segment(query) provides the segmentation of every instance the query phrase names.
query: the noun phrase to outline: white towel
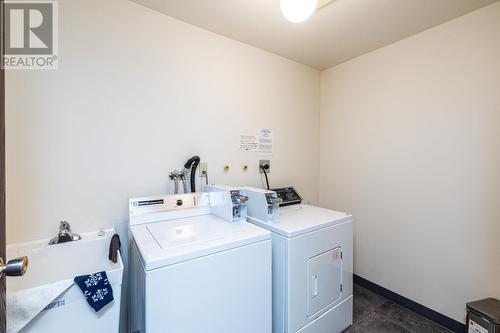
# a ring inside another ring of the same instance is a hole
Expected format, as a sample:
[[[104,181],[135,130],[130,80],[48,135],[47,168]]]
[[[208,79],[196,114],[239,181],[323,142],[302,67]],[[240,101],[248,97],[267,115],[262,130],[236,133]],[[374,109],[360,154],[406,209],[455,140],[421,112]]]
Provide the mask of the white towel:
[[[7,294],[6,300],[7,306],[7,333],[17,333],[32,320],[49,304],[73,285],[74,283],[73,279],[69,279],[46,285],[20,291],[11,294]]]

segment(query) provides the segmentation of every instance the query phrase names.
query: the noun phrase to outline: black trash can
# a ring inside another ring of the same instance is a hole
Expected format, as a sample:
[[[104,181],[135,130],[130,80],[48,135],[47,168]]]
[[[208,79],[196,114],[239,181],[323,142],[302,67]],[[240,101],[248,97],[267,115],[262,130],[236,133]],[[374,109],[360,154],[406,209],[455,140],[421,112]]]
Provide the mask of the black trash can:
[[[467,303],[467,333],[500,333],[500,301],[493,298],[488,298],[481,300]]]

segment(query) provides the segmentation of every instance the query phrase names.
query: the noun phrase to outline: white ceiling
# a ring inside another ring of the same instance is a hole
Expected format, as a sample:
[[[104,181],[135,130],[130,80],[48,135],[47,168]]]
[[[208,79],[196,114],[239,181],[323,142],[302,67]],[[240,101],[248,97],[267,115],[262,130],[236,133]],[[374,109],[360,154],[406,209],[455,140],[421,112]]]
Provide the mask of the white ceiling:
[[[290,23],[283,18],[280,12],[280,0],[131,0],[137,3],[197,26],[274,53],[321,70],[327,68],[410,36],[495,2],[499,0],[338,0],[319,10],[307,21],[297,24]]]

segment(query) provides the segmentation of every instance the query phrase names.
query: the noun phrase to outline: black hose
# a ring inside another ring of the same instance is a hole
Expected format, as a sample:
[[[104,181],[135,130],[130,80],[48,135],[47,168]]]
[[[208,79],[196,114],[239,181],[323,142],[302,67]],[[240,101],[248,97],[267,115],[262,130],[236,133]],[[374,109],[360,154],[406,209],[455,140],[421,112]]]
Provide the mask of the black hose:
[[[193,156],[186,162],[184,166],[185,170],[187,170],[191,169],[190,180],[191,193],[196,192],[196,182],[195,184],[196,176],[196,171],[197,167],[200,162],[200,157],[198,156]]]
[[[262,165],[261,168],[265,176],[266,183],[267,187],[267,190],[270,190],[269,181],[268,182],[268,177],[266,169],[270,168],[269,167],[267,164],[266,165]]]
[[[200,157],[198,156],[194,156],[187,160],[188,161],[184,164],[184,168],[189,169],[195,161],[198,161],[199,164],[200,160]]]
[[[196,170],[200,161],[198,157],[198,160],[195,160],[192,165],[191,170],[190,180],[191,184],[190,183],[192,193],[196,192],[196,186],[195,182],[196,176]]]

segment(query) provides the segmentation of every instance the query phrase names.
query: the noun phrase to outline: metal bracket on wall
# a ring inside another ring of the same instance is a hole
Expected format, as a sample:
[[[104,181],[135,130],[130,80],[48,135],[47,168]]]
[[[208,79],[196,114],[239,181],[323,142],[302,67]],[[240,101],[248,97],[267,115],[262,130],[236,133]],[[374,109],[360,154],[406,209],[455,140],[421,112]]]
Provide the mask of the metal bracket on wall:
[[[322,8],[333,2],[335,0],[318,0],[317,6],[316,8],[317,10]]]

